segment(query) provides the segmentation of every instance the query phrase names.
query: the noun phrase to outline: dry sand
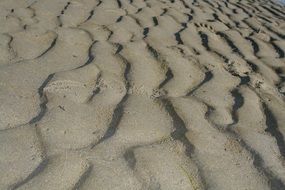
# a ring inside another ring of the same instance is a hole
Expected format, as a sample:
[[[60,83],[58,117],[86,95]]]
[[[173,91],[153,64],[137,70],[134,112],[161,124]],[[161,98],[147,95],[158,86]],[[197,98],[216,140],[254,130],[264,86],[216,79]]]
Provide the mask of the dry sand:
[[[285,25],[285,7],[276,1],[262,0],[0,0],[0,190],[193,190],[285,190],[285,185]]]

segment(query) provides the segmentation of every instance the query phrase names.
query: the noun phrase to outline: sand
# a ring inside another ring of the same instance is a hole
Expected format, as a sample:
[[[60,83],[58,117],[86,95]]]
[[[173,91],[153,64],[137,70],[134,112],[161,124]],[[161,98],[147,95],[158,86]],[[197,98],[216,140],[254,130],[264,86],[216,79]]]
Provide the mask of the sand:
[[[258,190],[285,190],[285,7],[282,1],[263,0],[0,0],[0,190]]]

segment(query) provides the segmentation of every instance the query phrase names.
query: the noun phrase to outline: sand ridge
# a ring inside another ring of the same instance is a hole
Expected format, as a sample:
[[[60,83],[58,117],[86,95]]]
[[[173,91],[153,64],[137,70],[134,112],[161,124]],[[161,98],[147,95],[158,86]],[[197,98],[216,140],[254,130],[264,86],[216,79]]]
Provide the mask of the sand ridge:
[[[285,7],[280,2],[271,0],[76,0],[1,0],[0,8],[0,190],[32,189],[63,190],[128,190],[253,190],[257,189],[276,190],[285,189],[285,43]]]

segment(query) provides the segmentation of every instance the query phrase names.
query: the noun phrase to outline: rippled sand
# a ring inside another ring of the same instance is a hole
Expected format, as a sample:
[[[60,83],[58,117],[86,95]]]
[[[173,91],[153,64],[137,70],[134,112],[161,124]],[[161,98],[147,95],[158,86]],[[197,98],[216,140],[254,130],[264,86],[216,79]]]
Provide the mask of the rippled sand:
[[[285,7],[276,1],[259,0],[56,0],[0,0],[0,190],[207,190],[285,190],[285,39]]]

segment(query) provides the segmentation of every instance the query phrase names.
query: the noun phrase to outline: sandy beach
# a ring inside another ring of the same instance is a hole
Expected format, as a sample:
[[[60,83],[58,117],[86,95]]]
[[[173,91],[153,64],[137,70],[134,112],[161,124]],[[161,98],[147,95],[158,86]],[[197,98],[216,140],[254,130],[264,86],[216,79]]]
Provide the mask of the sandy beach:
[[[0,190],[285,190],[285,5],[285,1],[261,0],[0,0]]]

